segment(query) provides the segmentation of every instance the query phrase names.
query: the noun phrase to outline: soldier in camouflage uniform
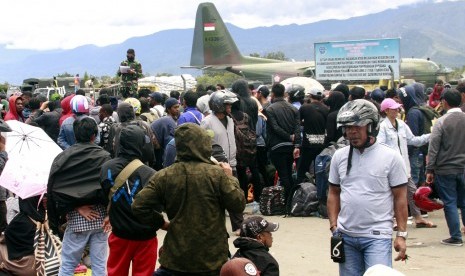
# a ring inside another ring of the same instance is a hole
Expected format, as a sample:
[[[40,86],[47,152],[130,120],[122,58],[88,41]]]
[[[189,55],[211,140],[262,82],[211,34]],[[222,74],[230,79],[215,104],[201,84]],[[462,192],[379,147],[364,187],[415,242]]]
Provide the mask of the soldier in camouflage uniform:
[[[130,97],[134,97],[136,95],[138,84],[138,79],[143,77],[141,64],[135,60],[135,53],[134,49],[127,49],[127,60],[122,61],[119,68],[117,73],[121,78],[121,93],[124,98]],[[121,70],[121,66],[127,66],[130,68],[125,72]]]
[[[175,133],[175,139],[177,151],[176,162],[169,167],[159,171],[154,175],[147,186],[137,194],[132,205],[132,210],[135,216],[143,223],[155,228],[168,229],[159,260],[161,267],[154,275],[201,275],[205,276],[218,275],[222,266],[228,260],[228,236],[225,219],[225,209],[232,213],[242,213],[245,207],[245,198],[237,179],[232,176],[232,168],[226,163],[214,164],[210,159],[212,152],[211,137],[196,124],[188,123],[178,127]],[[156,208],[161,205],[165,211],[170,222],[166,226],[163,216]]]

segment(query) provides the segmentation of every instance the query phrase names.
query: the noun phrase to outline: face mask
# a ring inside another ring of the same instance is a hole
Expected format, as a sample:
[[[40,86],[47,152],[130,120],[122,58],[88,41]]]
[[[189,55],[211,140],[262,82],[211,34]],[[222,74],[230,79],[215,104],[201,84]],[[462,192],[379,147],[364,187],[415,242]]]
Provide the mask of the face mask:
[[[131,62],[133,62],[135,58],[134,56],[127,56],[127,60]]]

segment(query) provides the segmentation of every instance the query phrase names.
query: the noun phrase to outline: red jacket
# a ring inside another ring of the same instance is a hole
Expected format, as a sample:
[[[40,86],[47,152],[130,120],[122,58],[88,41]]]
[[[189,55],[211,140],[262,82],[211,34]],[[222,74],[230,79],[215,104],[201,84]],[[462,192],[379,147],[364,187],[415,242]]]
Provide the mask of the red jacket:
[[[436,108],[437,105],[439,105],[441,96],[444,89],[442,88],[444,87],[438,87],[437,84],[436,84],[432,93],[430,94],[428,103],[432,108]]]
[[[4,120],[6,121],[11,120],[17,120],[21,122],[25,122],[25,120],[22,113],[20,114],[17,113],[16,106],[16,102],[18,98],[21,99],[23,99],[19,96],[10,96],[9,101],[9,110],[5,116]]]

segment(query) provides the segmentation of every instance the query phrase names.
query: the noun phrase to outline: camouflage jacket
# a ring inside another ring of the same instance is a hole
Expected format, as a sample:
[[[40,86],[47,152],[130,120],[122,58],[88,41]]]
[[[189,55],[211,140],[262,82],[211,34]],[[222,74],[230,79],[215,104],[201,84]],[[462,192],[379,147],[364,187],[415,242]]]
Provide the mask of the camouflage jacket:
[[[119,68],[117,72],[118,76],[121,76],[121,85],[125,87],[130,87],[135,86],[136,90],[137,88],[137,83],[138,79],[143,77],[141,64],[138,61],[134,60],[133,62],[127,61],[129,60],[125,60],[120,63],[120,66],[129,66],[130,68],[135,70],[135,74],[127,73],[121,73]]]
[[[162,204],[169,220],[170,224],[164,239],[163,250],[159,260],[161,265],[169,269],[180,272],[209,274],[214,271],[218,271],[228,258],[228,236],[225,219],[225,209],[233,213],[241,213],[245,207],[245,198],[237,179],[226,175],[221,167],[210,162],[211,150],[211,139],[205,131],[195,124],[184,124],[176,130],[175,135],[177,154],[177,161],[172,165],[156,173],[145,188],[136,196],[132,206],[133,213],[141,222],[158,228],[165,222],[162,214],[156,211],[157,205]]]

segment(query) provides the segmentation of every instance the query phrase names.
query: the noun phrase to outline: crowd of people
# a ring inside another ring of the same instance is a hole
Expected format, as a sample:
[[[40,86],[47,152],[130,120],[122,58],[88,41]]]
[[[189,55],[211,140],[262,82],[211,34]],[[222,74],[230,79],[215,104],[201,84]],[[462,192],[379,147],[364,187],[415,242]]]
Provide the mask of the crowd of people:
[[[34,223],[26,218],[44,221],[46,209],[50,226],[62,239],[63,247],[59,275],[73,275],[87,248],[93,275],[128,275],[132,264],[132,275],[218,275],[229,257],[228,237],[237,236],[234,245],[239,249],[231,258],[248,258],[260,275],[279,275],[279,264],[269,252],[272,242],[272,232],[278,230],[278,225],[259,216],[244,218],[244,209],[248,199],[249,184],[253,184],[253,199],[259,201],[263,188],[273,185],[273,172],[277,172],[287,203],[292,199],[292,189],[302,182],[314,182],[315,158],[327,147],[344,139],[350,144],[338,150],[332,157],[327,196],[318,199],[327,212],[332,235],[344,241],[344,262],[340,263],[340,275],[361,275],[370,267],[377,264],[392,266],[392,246],[399,252],[395,260],[406,259],[407,220],[410,215],[417,228],[436,228],[415,203],[414,195],[418,187],[431,184],[443,204],[450,235],[442,244],[460,246],[465,218],[465,131],[465,83],[460,83],[455,90],[438,81],[429,97],[423,84],[402,85],[397,89],[367,91],[361,86],[334,85],[330,92],[315,88],[308,90],[299,85],[252,86],[245,80],[235,81],[229,90],[220,84],[185,92],[172,91],[169,95],[147,89],[134,90],[134,79],[124,74],[141,74],[141,65],[134,60],[134,50],[128,49],[128,60],[122,63],[119,70],[125,84],[118,97],[110,96],[106,89],[101,89],[97,99],[90,99],[81,88],[59,100],[50,100],[27,92],[9,97],[5,121],[16,120],[42,128],[64,151],[55,158],[51,169],[46,196],[20,199],[20,214],[7,226],[5,201],[9,193],[0,187],[0,225],[5,237],[8,256],[15,260],[33,255]],[[0,170],[7,160],[3,135],[0,139]],[[157,231],[167,231],[162,245],[158,243]],[[226,226],[226,210],[231,222],[230,232]],[[70,189],[76,191],[74,196],[64,195]],[[392,243],[393,230],[397,235]],[[161,265],[155,270],[157,259]]]

